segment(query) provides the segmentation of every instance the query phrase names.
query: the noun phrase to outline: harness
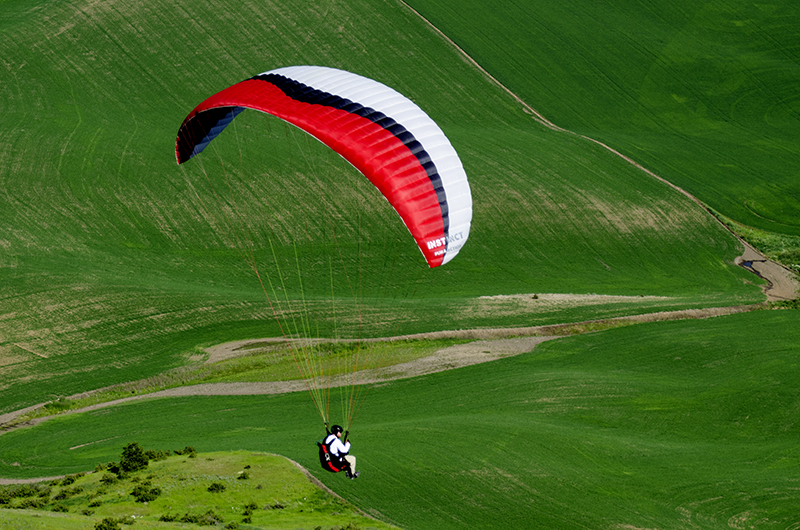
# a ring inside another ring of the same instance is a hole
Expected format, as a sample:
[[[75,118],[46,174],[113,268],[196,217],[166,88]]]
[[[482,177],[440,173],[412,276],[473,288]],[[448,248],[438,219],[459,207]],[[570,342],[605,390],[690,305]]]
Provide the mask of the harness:
[[[316,442],[316,443],[319,448],[320,463],[323,469],[330,472],[337,473],[346,469],[347,465],[343,457],[335,456],[330,450],[330,444],[326,443],[326,439],[330,436],[326,435],[326,437]]]

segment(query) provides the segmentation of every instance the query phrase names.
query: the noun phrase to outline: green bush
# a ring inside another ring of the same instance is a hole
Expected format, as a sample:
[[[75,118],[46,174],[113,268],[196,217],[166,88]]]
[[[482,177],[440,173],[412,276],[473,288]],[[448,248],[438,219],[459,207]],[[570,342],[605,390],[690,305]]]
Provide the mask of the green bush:
[[[40,489],[34,485],[20,485],[11,488],[0,490],[0,504],[8,504],[12,498],[24,498],[39,495]]]
[[[219,524],[223,522],[223,519],[218,515],[213,512],[213,510],[209,510],[203,514],[197,515],[186,514],[178,521],[188,523],[197,524],[201,526],[211,526]]]
[[[78,486],[74,488],[64,488],[57,494],[53,498],[53,500],[64,500],[68,498],[76,495],[82,492],[84,488]]]
[[[44,507],[47,503],[47,501],[42,499],[25,498],[22,503],[17,508],[24,509],[40,509]]]
[[[218,482],[214,482],[208,487],[208,491],[214,493],[219,493],[225,491],[226,487],[226,485],[222,483]]]
[[[196,458],[196,449],[190,446],[186,446],[183,450],[174,450],[173,452],[177,455],[183,455],[187,456],[191,458]]]
[[[159,461],[164,460],[172,454],[169,450],[165,451],[157,450],[146,450],[144,453],[147,459],[151,461]]]
[[[121,530],[119,524],[117,520],[112,518],[105,518],[100,522],[95,524],[94,530]]]
[[[148,484],[142,484],[136,486],[130,494],[136,499],[136,502],[142,502],[140,503],[150,502],[156,499],[162,492],[161,488],[156,487],[152,487]]]
[[[120,460],[120,466],[123,471],[128,473],[138,471],[147,467],[149,461],[143,449],[136,442],[132,442],[124,447]]]
[[[66,486],[70,485],[75,482],[78,476],[76,475],[67,475],[60,481],[60,485],[62,486]]]
[[[68,399],[64,398],[59,398],[55,400],[47,403],[43,406],[48,412],[56,414],[63,411],[67,410],[71,408],[74,403]]]
[[[797,299],[784,301],[771,302],[771,307],[782,309],[800,309],[800,298]]]
[[[120,479],[124,479],[128,477],[128,473],[124,471],[119,463],[115,462],[109,462],[107,466],[108,471],[116,475]]]

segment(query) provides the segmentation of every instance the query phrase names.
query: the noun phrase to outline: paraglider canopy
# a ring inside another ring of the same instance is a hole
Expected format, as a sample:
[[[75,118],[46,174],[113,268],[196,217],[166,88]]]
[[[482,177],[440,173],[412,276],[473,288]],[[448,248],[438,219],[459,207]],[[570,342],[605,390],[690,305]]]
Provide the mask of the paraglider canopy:
[[[431,268],[447,263],[456,256],[468,239],[472,214],[471,192],[461,161],[447,138],[433,120],[415,104],[396,91],[376,81],[345,71],[320,66],[295,66],[268,71],[229,87],[206,99],[185,118],[177,136],[176,155],[179,165],[199,154],[244,109],[253,109],[276,116],[306,131],[336,151],[369,179],[396,210],[411,233]]]

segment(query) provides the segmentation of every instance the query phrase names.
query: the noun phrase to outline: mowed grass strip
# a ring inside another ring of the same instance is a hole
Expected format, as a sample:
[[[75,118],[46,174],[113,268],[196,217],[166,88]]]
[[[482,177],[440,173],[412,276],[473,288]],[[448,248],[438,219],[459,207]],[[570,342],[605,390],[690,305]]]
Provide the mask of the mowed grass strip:
[[[727,528],[730,520],[767,521],[782,529],[798,518],[796,423],[798,372],[798,311],[764,311],[705,320],[644,324],[556,340],[541,345],[528,355],[374,387],[353,431],[353,450],[363,474],[356,482],[319,471],[314,442],[320,435],[312,406],[304,394],[264,397],[206,397],[154,400],[48,421],[38,426],[3,434],[2,462],[1,475],[18,477],[70,473],[94,468],[97,461],[111,460],[124,442],[134,438],[144,446],[194,445],[200,451],[239,450],[279,452],[301,463],[361,509],[373,509],[403,528],[529,528],[534,526],[566,528],[611,527],[665,528],[694,523],[709,528]]]

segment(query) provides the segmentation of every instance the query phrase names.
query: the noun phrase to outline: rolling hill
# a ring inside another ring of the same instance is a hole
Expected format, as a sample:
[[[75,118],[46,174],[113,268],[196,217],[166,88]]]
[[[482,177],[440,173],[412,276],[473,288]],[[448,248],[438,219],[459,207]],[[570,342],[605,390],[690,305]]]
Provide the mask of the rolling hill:
[[[800,80],[800,46],[795,29],[800,19],[798,4],[785,0],[762,5],[743,1],[675,2],[620,1],[612,4],[575,0],[555,3],[543,1],[493,3],[450,1],[427,2],[409,0],[413,6],[509,88],[559,126],[604,141],[742,224],[782,234],[800,235],[800,208],[797,170],[800,159],[800,114],[795,88]]]
[[[546,292],[661,296],[608,309],[610,315],[679,307],[740,304],[759,300],[758,280],[731,264],[740,249],[736,240],[689,200],[590,142],[537,125],[512,99],[467,62],[411,11],[399,4],[360,2],[330,6],[325,14],[311,6],[287,10],[278,5],[245,4],[236,16],[222,3],[176,8],[173,3],[34,3],[11,0],[3,3],[3,125],[0,131],[0,173],[5,197],[1,214],[3,327],[2,349],[4,390],[2,411],[114,383],[141,378],[183,364],[199,345],[279,333],[259,287],[225,232],[219,212],[233,200],[245,205],[258,260],[269,264],[271,240],[284,271],[292,271],[296,252],[302,261],[305,296],[320,300],[319,334],[372,335],[527,323],[538,318],[528,312],[506,311],[503,317],[459,310],[467,300],[486,295]],[[476,206],[471,241],[458,260],[442,270],[426,271],[404,228],[374,189],[346,163],[313,141],[262,115],[240,116],[234,131],[217,139],[213,151],[180,169],[174,162],[173,144],[178,125],[191,108],[215,90],[271,67],[287,64],[325,64],[372,76],[410,96],[438,121],[461,155],[471,181]],[[343,272],[330,273],[330,256],[340,254],[362,294],[355,310],[344,287],[340,324],[326,319],[332,273],[341,285]],[[595,308],[543,316],[544,322],[591,319]],[[227,178],[243,182],[225,199],[211,199]],[[299,297],[297,283],[289,279],[291,296]]]

